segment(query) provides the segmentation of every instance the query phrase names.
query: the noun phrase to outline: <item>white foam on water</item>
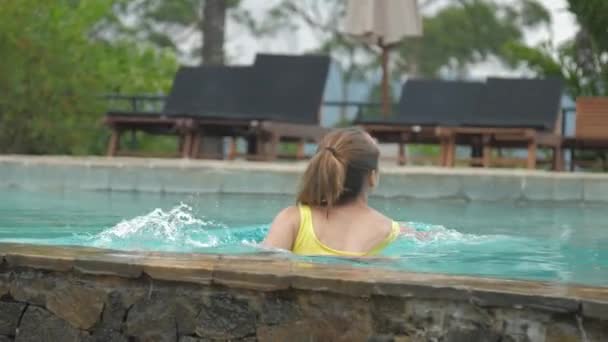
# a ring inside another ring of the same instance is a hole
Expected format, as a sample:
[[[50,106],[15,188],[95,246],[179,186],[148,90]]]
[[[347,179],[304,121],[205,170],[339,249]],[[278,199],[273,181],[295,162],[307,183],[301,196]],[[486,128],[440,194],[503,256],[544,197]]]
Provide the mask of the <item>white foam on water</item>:
[[[442,225],[436,225],[417,222],[402,222],[403,225],[414,229],[414,231],[409,231],[400,235],[404,238],[410,239],[418,245],[426,245],[438,243],[464,243],[471,244],[482,243],[506,237],[499,235],[479,235],[462,233],[454,229],[448,228]]]
[[[157,208],[144,215],[121,221],[114,226],[94,235],[88,237],[88,244],[96,247],[115,248],[133,247],[145,249],[178,250],[190,251],[194,248],[212,248],[217,246],[221,243],[220,236],[227,234],[227,228],[224,224],[203,218],[197,218],[193,212],[192,207],[180,202],[179,205],[167,211]]]

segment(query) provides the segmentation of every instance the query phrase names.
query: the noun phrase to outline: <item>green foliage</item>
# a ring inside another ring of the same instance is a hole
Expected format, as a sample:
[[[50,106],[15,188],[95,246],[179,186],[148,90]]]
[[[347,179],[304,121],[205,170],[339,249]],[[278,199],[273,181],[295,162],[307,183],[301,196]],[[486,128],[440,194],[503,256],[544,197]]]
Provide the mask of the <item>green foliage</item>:
[[[46,1],[42,0],[0,0],[0,118],[0,153],[44,153],[67,154],[98,153],[102,151],[107,132],[99,123],[105,111],[105,102],[98,99],[100,94],[116,91],[123,92],[161,91],[167,89],[177,65],[173,56],[163,51],[157,51],[125,41],[110,43],[94,39],[94,27],[110,11],[116,1],[110,0],[87,1],[69,0]]]
[[[532,0],[524,0],[504,5],[488,0],[462,0],[443,7],[433,16],[423,19],[424,35],[420,38],[407,39],[401,46],[400,51],[401,58],[398,62],[398,72],[407,72],[428,77],[435,77],[442,71],[446,70],[459,76],[465,75],[471,65],[485,61],[492,56],[501,60],[505,58],[503,46],[510,42],[522,40],[524,28],[536,27],[550,22],[550,15],[543,6]]]
[[[121,140],[121,150],[128,154],[129,152],[133,152],[134,154],[146,156],[157,156],[178,157],[179,155],[178,148],[179,140],[172,136],[163,136],[147,134],[142,132],[126,132]]]
[[[549,43],[536,47],[526,46],[520,43],[512,43],[505,46],[505,50],[514,65],[524,65],[540,76],[561,76],[566,82],[570,95],[575,97],[583,95],[608,95],[608,89],[608,31],[608,15],[608,2],[601,0],[568,0],[569,10],[575,15],[580,27],[579,31],[573,39],[555,47]]]
[[[437,4],[443,7],[424,18],[424,37],[406,39],[391,55],[391,81],[399,81],[403,74],[428,77],[436,77],[446,70],[457,77],[465,76],[472,65],[494,58],[508,62],[511,55],[505,52],[504,45],[514,42],[522,42],[524,29],[540,27],[550,23],[550,15],[546,9],[535,0],[518,0],[507,3],[491,0],[463,0],[444,2],[428,0],[420,2],[421,8]],[[260,35],[275,36],[285,32],[294,32],[303,27],[311,30],[320,43],[317,51],[330,54],[342,70],[343,100],[349,100],[347,85],[351,82],[370,78],[380,72],[380,52],[345,35],[340,26],[342,20],[335,20],[345,15],[345,1],[324,2],[313,0],[283,0],[270,10],[268,17],[250,23],[252,32]],[[372,88],[368,101],[380,102],[380,84]],[[374,116],[380,113],[379,109],[370,108],[363,111],[363,116]]]
[[[133,38],[149,42],[161,48],[168,48],[189,61],[199,61],[201,56],[203,25],[204,18],[203,14],[204,0],[120,0],[114,7],[114,11],[107,14],[103,29],[114,34],[112,35]],[[231,16],[238,21],[252,20],[248,13],[238,9],[241,0],[226,0]],[[186,40],[190,44],[183,44]]]
[[[432,16],[425,17],[423,25],[424,33],[422,37],[406,39],[399,47],[397,59],[393,70],[392,81],[398,81],[400,75],[406,73],[411,76],[438,77],[445,71],[453,77],[465,77],[472,66],[492,58],[514,65],[518,63],[520,55],[516,59],[513,52],[515,47],[523,50],[525,47],[522,42],[524,29],[537,27],[551,23],[550,15],[545,8],[534,0],[522,0],[507,4],[502,4],[489,0],[459,0],[443,7]],[[381,96],[380,83],[370,89],[369,102],[380,102]],[[372,108],[361,112],[363,118],[373,118],[381,115],[381,110]],[[535,58],[540,59],[545,56],[539,53]]]
[[[569,10],[576,16],[577,20],[583,31],[586,31],[592,39],[592,44],[599,50],[608,51],[608,3],[604,0],[568,0]]]

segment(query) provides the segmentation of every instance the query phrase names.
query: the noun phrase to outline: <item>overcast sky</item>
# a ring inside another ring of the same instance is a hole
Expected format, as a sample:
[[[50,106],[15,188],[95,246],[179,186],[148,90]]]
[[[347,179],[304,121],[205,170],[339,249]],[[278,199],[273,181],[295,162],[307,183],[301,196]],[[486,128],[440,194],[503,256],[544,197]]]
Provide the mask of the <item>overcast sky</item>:
[[[227,40],[226,49],[231,62],[238,64],[250,64],[256,52],[299,53],[315,48],[317,42],[313,34],[307,30],[302,30],[291,36],[284,35],[280,38],[260,40],[253,37],[244,30],[229,22],[227,29]],[[574,18],[567,10],[566,0],[538,0],[549,9],[552,15],[552,23],[550,31],[544,30],[539,30],[535,32],[527,32],[526,39],[529,44],[534,44],[540,41],[545,41],[552,35],[554,40],[557,44],[572,37],[576,32],[577,26]],[[278,0],[244,0],[243,3],[256,17],[263,16],[266,9]],[[483,76],[490,73],[497,74],[512,73],[502,69],[495,63],[491,62],[473,69],[472,76]],[[335,1],[347,1],[345,0],[331,0]],[[502,0],[506,2],[514,0]]]

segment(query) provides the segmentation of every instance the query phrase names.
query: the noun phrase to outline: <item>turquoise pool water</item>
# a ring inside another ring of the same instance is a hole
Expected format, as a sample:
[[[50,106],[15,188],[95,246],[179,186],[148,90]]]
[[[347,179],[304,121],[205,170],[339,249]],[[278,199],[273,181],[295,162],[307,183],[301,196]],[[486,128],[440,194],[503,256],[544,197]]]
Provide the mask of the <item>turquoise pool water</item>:
[[[386,260],[356,263],[366,266],[395,268],[414,271],[553,281],[608,286],[608,214],[606,206],[546,203],[468,203],[455,201],[387,200],[374,199],[371,204],[397,220],[410,222],[419,230],[429,231],[430,240],[420,241],[404,235],[385,251]],[[0,242],[17,242],[58,245],[79,245],[118,249],[213,253],[246,253],[258,250],[256,243],[262,240],[275,213],[292,201],[290,197],[233,195],[166,195],[142,193],[95,192],[33,192],[11,189],[0,189]],[[346,262],[325,258],[312,258],[320,262]]]

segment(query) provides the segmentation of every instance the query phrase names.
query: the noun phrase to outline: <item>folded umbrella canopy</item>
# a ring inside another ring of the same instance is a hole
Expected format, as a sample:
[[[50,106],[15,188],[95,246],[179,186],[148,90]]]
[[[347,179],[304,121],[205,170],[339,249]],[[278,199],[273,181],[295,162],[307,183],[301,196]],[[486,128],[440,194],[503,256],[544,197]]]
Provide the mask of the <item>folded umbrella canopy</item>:
[[[388,55],[389,49],[397,44],[406,36],[422,36],[422,21],[416,0],[348,0],[345,24],[345,32],[371,44],[379,46],[382,50],[382,96],[383,112],[385,116],[389,114],[391,106],[389,102],[388,69]]]

